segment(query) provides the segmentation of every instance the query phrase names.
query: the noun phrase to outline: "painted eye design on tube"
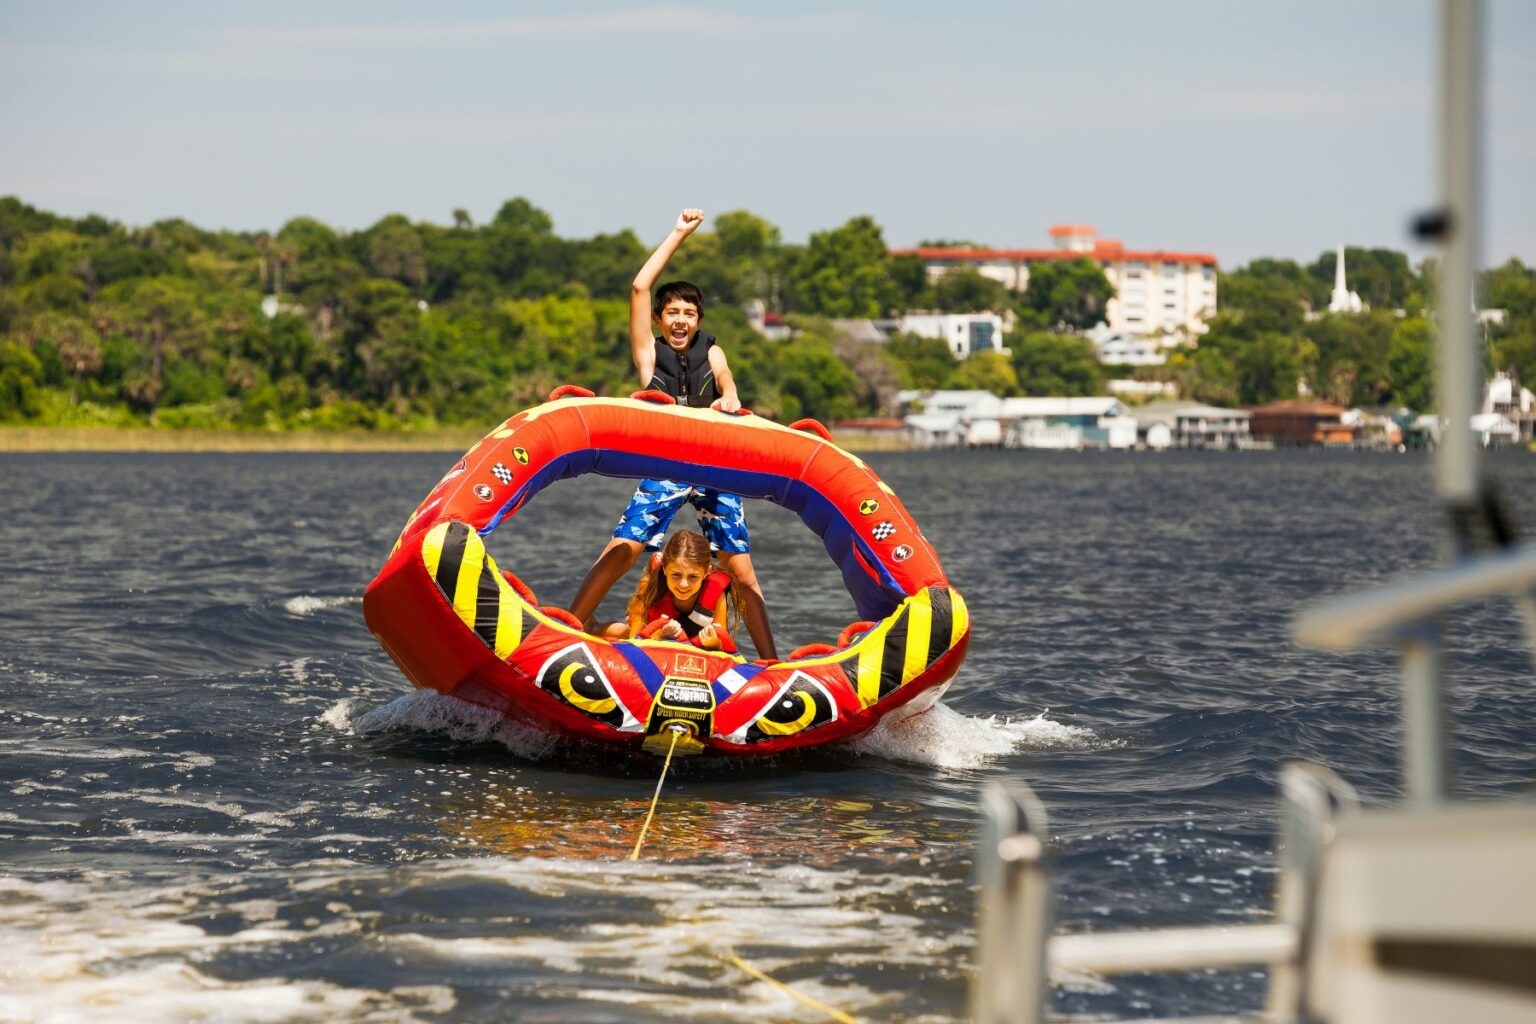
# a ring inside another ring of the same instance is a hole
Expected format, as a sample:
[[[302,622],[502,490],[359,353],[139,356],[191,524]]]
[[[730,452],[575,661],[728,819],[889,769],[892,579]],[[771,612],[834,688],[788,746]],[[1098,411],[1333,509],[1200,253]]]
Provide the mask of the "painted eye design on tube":
[[[564,703],[620,731],[637,731],[641,725],[617,698],[611,684],[589,649],[584,644],[578,643],[561,650],[543,665],[537,676],[537,685]]]
[[[738,734],[741,742],[758,742],[791,736],[833,721],[837,719],[837,704],[823,685],[805,673],[797,672],[790,678],[759,715]]]

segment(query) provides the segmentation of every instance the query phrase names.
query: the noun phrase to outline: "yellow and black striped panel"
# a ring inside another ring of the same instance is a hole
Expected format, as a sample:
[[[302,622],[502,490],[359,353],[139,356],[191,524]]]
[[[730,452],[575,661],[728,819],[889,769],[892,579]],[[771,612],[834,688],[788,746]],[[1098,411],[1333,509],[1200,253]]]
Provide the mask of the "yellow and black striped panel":
[[[839,663],[857,693],[862,706],[867,707],[912,681],[952,648],[969,629],[968,612],[959,592],[943,587],[929,587],[905,601],[900,609],[873,629],[853,647],[853,654]]]
[[[424,537],[422,549],[425,567],[459,618],[503,661],[514,651],[535,625],[534,617],[495,565],[478,533],[462,522],[451,521],[435,525]]]

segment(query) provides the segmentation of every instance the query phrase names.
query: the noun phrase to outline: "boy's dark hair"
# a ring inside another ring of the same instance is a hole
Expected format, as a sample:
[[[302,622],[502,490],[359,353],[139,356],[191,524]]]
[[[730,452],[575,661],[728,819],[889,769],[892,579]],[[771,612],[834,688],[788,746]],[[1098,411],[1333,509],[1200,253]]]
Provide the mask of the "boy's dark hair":
[[[698,287],[688,282],[680,280],[664,283],[656,290],[653,300],[653,315],[659,317],[661,312],[671,300],[680,299],[695,305],[702,320],[704,308],[703,293]]]

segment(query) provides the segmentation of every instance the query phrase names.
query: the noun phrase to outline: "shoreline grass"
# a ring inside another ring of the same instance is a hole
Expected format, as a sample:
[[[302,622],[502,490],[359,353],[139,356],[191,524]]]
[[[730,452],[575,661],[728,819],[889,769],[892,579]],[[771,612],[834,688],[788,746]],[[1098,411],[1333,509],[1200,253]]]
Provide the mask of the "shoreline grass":
[[[256,431],[153,428],[2,426],[0,430],[0,452],[346,452],[427,451],[464,452],[491,428],[446,428],[428,431]],[[836,436],[837,443],[847,451],[904,451],[907,446],[889,439],[860,436]]]

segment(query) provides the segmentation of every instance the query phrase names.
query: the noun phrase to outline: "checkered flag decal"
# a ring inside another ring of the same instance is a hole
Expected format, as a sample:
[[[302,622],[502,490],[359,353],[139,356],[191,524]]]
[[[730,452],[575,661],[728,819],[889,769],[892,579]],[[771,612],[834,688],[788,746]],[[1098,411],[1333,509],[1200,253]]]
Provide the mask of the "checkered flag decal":
[[[890,537],[895,531],[894,524],[890,521],[882,521],[875,526],[872,531],[873,538],[877,541],[884,541]]]
[[[513,475],[511,471],[502,463],[498,462],[492,468],[492,474],[503,484],[507,484],[511,482]]]

